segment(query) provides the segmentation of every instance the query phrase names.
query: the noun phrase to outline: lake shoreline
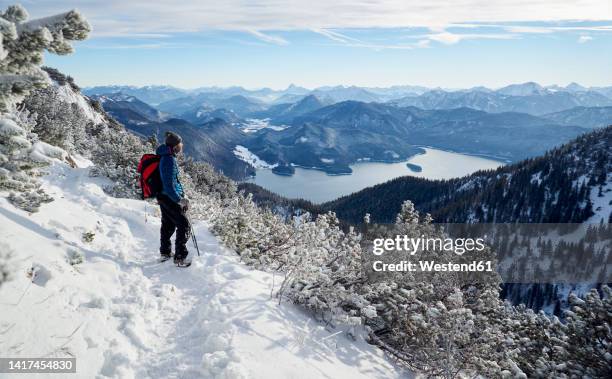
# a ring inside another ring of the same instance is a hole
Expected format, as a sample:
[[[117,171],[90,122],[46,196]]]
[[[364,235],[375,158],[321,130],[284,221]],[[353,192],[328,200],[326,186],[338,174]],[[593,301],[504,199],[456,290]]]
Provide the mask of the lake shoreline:
[[[409,158],[391,163],[376,161],[362,161],[350,165],[353,172],[347,175],[331,175],[322,170],[316,168],[293,165],[295,172],[292,176],[274,174],[271,169],[258,169],[255,177],[243,181],[256,184],[281,196],[294,199],[301,198],[308,200],[314,203],[323,203],[378,184],[383,183],[398,177],[407,176],[420,177],[425,179],[440,180],[461,177],[480,170],[493,169],[506,164],[501,161],[468,154],[450,152],[438,149],[421,146],[423,153],[414,155]]]
[[[386,160],[367,158],[362,158],[359,160],[348,165],[351,172],[334,172],[324,167],[307,166],[291,163],[289,166],[306,170],[314,170],[325,173],[326,175],[331,177],[342,176],[349,176],[354,174],[353,166],[366,163],[375,163],[392,164],[403,163],[410,164],[410,160],[411,160],[418,156],[427,154],[427,149],[462,155],[491,160],[506,164],[512,163],[512,160],[505,157],[486,154],[464,152],[424,145],[413,145],[413,146],[423,150],[403,159],[397,160]],[[287,177],[292,177],[295,173],[281,172],[270,169],[275,175]],[[256,178],[256,174],[244,179],[238,182],[250,182],[251,180]],[[417,173],[423,172],[421,170],[414,170],[408,165],[408,176],[410,172]],[[267,170],[269,169],[257,169],[257,171]]]
[[[431,149],[450,153],[476,157],[488,159],[498,161],[505,164],[508,164],[513,162],[512,160],[506,157],[492,155],[488,154],[478,153],[471,153],[467,152],[457,151],[450,149],[437,147],[424,145],[414,145],[415,147],[419,147],[425,149]]]
[[[421,147],[415,146],[422,150],[407,157],[400,159],[387,159],[365,158],[361,158],[355,162],[348,164],[349,172],[335,172],[332,170],[332,166],[325,167],[311,166],[306,166],[298,164],[292,163],[290,165],[291,167],[304,169],[307,170],[315,170],[323,172],[327,175],[332,177],[337,176],[344,176],[353,174],[353,166],[360,164],[367,163],[380,163],[389,164],[406,163],[415,157],[421,155],[426,154],[425,148]],[[271,170],[275,173],[280,176],[291,176],[295,173],[282,173],[274,172],[274,169]],[[344,166],[337,166],[341,168],[344,168]]]

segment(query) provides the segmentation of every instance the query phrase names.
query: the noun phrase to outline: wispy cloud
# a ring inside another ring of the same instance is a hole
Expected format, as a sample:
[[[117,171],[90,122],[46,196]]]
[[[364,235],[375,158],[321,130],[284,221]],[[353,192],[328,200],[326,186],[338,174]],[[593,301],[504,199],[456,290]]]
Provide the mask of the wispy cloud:
[[[442,28],[432,28],[438,33],[422,34],[415,34],[404,36],[400,39],[411,39],[417,41],[413,43],[397,43],[389,42],[385,43],[377,42],[370,42],[352,37],[338,32],[325,29],[316,29],[312,31],[324,36],[335,42],[345,46],[354,47],[363,47],[377,50],[392,49],[405,49],[426,48],[431,47],[431,42],[437,42],[448,45],[455,44],[463,40],[488,39],[514,39],[519,37],[519,34],[503,33],[494,34],[492,33],[451,33]]]
[[[248,30],[249,33],[257,38],[262,41],[273,44],[281,46],[288,45],[289,43],[288,41],[283,38],[279,36],[267,34],[261,32],[256,30]]]
[[[432,34],[427,37],[431,40],[439,42],[446,44],[454,44],[458,42],[462,39],[461,35],[447,32],[440,32],[442,33]]]
[[[594,38],[588,35],[583,35],[578,38],[578,43],[580,43],[582,44],[590,41]]]
[[[517,33],[522,33],[529,34],[527,33],[541,34],[559,32],[612,32],[612,25],[581,26],[572,25],[554,26],[515,26],[493,25],[489,25],[495,27],[500,27],[510,32]]]
[[[549,34],[554,32],[554,29],[549,27],[527,26],[502,26],[494,25],[497,27],[501,27],[508,31],[512,33],[529,34]]]
[[[444,32],[432,34],[427,35],[427,39],[449,45],[451,44],[455,44],[463,40],[488,39],[493,39],[504,40],[515,39],[520,36],[517,34],[504,33],[492,34],[481,33],[465,34],[461,34],[444,31]]]
[[[344,43],[364,43],[364,42],[358,39],[350,37],[346,35],[327,29],[312,29],[312,31],[318,34],[320,34],[334,41]]]
[[[429,46],[429,40],[424,40],[413,43],[397,43],[389,42],[385,43],[377,42],[369,42],[364,40],[351,37],[334,31],[323,29],[314,29],[312,31],[327,38],[341,46],[350,47],[367,48],[373,50],[408,50],[416,48],[424,48]]]

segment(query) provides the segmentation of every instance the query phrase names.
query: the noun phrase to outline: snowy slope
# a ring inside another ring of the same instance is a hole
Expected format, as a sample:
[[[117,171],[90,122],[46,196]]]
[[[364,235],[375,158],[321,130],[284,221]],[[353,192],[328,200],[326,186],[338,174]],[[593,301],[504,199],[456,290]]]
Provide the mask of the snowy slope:
[[[105,121],[103,117],[99,112],[95,111],[92,107],[87,101],[84,96],[79,93],[74,91],[69,85],[57,85],[59,93],[63,100],[71,104],[75,104],[82,109],[88,119],[89,119],[95,123],[104,123]]]
[[[194,258],[194,264],[189,269],[177,269],[171,262],[157,263],[159,217],[156,208],[141,201],[111,198],[101,190],[105,179],[87,177],[86,161],[78,161],[82,168],[72,169],[58,162],[47,170],[52,174],[42,178],[45,187],[56,200],[43,206],[40,212],[31,215],[12,206],[4,198],[0,198],[0,241],[6,242],[14,252],[12,263],[13,279],[0,287],[0,357],[76,357],[79,378],[371,378],[395,378],[412,376],[387,361],[381,351],[366,344],[359,332],[356,341],[349,339],[344,330],[328,330],[292,305],[279,303],[269,297],[273,275],[251,269],[240,263],[235,253],[221,247],[204,222],[194,224],[202,256]],[[84,262],[72,265],[67,260],[83,254]],[[95,232],[92,242],[84,242],[83,233]],[[32,279],[28,273],[33,266],[36,271]]]
[[[250,151],[245,147],[240,145],[236,145],[233,152],[236,157],[247,163],[248,163],[257,169],[268,169],[273,168],[278,166],[278,164],[271,164],[266,162]]]
[[[608,222],[611,213],[612,197],[612,173],[609,173],[605,185],[601,185],[601,194],[598,185],[591,188],[590,198],[592,203],[593,215],[585,222],[592,223]]]

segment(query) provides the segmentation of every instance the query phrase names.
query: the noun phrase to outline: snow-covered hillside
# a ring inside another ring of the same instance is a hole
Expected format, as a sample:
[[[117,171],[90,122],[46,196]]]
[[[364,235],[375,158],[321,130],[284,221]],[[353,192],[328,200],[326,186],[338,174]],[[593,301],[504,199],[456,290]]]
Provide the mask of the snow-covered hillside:
[[[192,247],[193,266],[180,270],[170,262],[158,263],[157,258],[159,220],[157,207],[141,201],[109,197],[102,191],[107,179],[88,177],[88,161],[78,160],[79,168],[71,168],[61,162],[53,164],[42,179],[43,186],[56,200],[44,205],[38,213],[29,214],[11,205],[4,197],[0,197],[0,241],[6,242],[12,253],[11,265],[12,279],[0,286],[0,357],[77,357],[77,377],[148,378],[397,378],[412,375],[392,365],[380,350],[366,343],[358,331],[354,342],[345,329],[328,330],[294,306],[269,298],[274,279],[271,274],[254,270],[240,263],[237,254],[221,247],[204,222],[195,223],[194,227],[202,255],[198,257]]]

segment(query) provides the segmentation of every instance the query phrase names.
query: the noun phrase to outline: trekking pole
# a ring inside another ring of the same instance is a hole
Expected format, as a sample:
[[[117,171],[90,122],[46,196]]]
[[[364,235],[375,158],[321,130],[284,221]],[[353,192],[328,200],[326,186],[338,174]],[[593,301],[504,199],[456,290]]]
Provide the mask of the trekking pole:
[[[196,240],[195,234],[191,220],[188,219],[191,231],[191,233],[192,241],[196,249],[198,256],[200,256],[200,253],[199,248],[197,242],[197,238]]]

